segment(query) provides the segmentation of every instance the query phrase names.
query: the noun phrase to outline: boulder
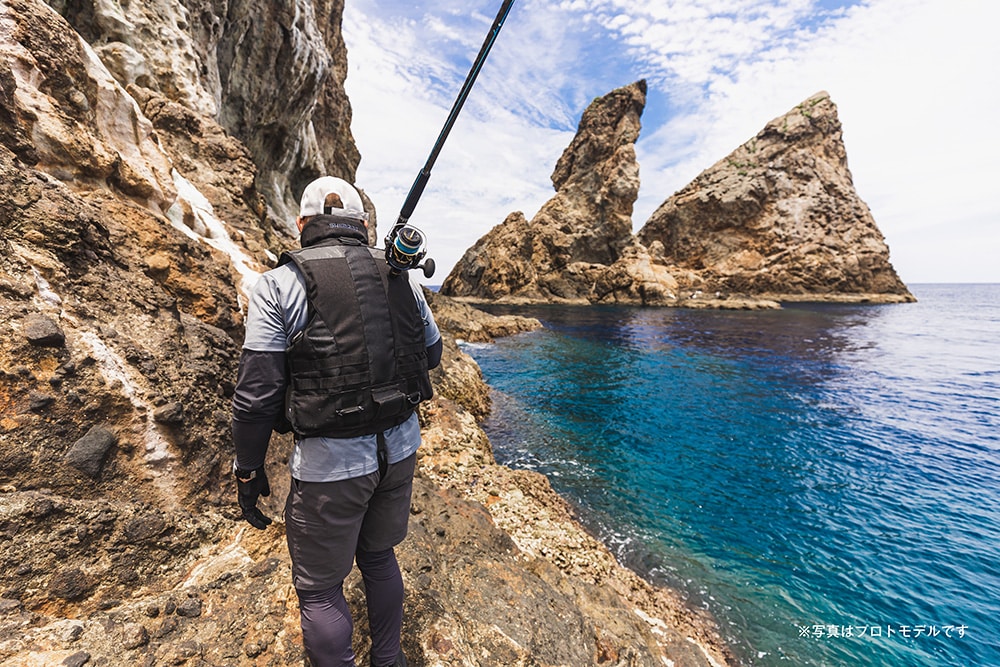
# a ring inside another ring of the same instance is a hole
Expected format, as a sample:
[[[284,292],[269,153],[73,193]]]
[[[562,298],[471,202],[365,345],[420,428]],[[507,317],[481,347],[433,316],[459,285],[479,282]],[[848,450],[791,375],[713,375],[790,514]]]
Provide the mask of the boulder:
[[[70,447],[65,456],[66,463],[95,478],[100,475],[107,452],[117,443],[117,436],[106,428],[102,426],[93,426],[84,436],[80,438]]]

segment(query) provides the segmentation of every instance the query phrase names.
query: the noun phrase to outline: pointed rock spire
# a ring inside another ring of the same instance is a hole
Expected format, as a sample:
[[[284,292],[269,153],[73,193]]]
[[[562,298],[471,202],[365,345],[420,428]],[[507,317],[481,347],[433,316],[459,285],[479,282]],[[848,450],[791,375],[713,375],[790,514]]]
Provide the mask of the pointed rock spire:
[[[819,92],[768,124],[758,134],[704,172],[660,206],[637,235],[640,242],[652,251],[655,243],[659,261],[675,275],[688,274],[685,287],[732,294],[827,298],[837,295],[883,295],[880,300],[913,300],[890,263],[888,247],[868,208],[856,192],[848,166],[837,109],[826,92]]]
[[[634,146],[640,130],[640,118],[646,101],[646,82],[641,80],[594,100],[583,114],[575,137],[558,161],[551,177],[556,193],[529,223],[521,212],[515,212],[476,243],[457,264],[442,286],[442,294],[488,298],[510,297],[537,300],[586,300],[594,282],[593,270],[614,263],[632,242],[631,217],[639,186],[639,175]]]

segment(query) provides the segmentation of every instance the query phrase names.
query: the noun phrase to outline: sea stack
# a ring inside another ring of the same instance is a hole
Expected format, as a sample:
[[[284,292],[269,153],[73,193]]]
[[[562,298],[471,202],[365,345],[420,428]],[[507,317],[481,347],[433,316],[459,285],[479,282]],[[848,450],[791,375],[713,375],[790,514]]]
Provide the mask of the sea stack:
[[[910,301],[914,299],[889,262],[889,249],[868,208],[856,192],[848,166],[837,109],[827,93],[821,91],[766,125],[759,133],[661,204],[638,234],[639,241],[650,250],[655,262],[664,265],[685,287],[709,293],[737,294],[787,300],[820,300]]]
[[[493,299],[544,301],[588,301],[597,274],[618,260],[632,241],[632,211],[639,189],[639,173],[634,146],[641,127],[640,119],[646,100],[646,81],[640,80],[594,100],[583,113],[575,137],[557,162],[551,178],[556,193],[529,222],[521,212],[512,213],[467,251],[443,284],[441,291],[445,295]]]
[[[779,307],[780,301],[902,302],[915,300],[889,262],[889,249],[868,208],[854,189],[836,107],[826,92],[820,92],[769,123],[759,133],[666,200],[634,237],[629,220],[639,187],[634,147],[646,93],[645,82],[641,81],[596,99],[583,114],[576,136],[557,164],[552,179],[557,192],[529,223],[521,212],[514,212],[467,251],[445,281],[441,293],[480,301],[601,303],[655,306],[746,308]]]

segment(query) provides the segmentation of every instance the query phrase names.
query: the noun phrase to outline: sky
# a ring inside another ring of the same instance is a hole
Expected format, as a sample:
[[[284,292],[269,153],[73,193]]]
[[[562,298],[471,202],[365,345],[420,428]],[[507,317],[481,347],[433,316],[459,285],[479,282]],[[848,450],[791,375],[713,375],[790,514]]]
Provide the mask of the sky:
[[[650,87],[636,148],[642,183],[632,219],[637,232],[661,203],[778,117],[821,90],[837,105],[854,185],[888,242],[892,263],[905,283],[1000,282],[1000,4],[990,0],[516,0],[431,172],[430,180],[409,222],[425,232],[438,271],[425,284],[440,284],[469,247],[512,212],[521,211],[530,219],[554,193],[549,175],[574,136],[581,114],[592,99],[643,78]],[[343,26],[349,65],[346,87],[353,109],[352,131],[362,157],[356,180],[377,206],[380,237],[393,225],[410,188],[429,155],[503,0],[347,0]]]

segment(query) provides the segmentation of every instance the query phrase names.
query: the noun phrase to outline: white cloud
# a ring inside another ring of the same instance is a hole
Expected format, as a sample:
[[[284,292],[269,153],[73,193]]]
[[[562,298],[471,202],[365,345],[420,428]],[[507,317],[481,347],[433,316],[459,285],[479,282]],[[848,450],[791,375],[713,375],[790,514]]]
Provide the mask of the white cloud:
[[[1000,50],[992,33],[1000,18],[1000,5],[972,0],[873,0],[822,10],[810,0],[629,0],[518,0],[440,157],[412,221],[429,233],[430,251],[441,267],[432,282],[440,282],[463,251],[514,209],[531,216],[552,193],[549,175],[590,99],[645,76],[651,89],[638,148],[643,186],[634,217],[637,228],[664,199],[780,115],[819,90],[827,90],[838,105],[855,185],[889,242],[894,264],[906,282],[1000,280],[1000,201],[996,196],[1000,134],[993,119],[1000,100]],[[379,206],[381,232],[393,222],[408,189],[429,152],[500,2],[448,0],[420,6],[393,0],[357,0],[345,9],[345,36],[349,51],[348,92],[354,108],[353,130],[363,158],[358,180]]]

